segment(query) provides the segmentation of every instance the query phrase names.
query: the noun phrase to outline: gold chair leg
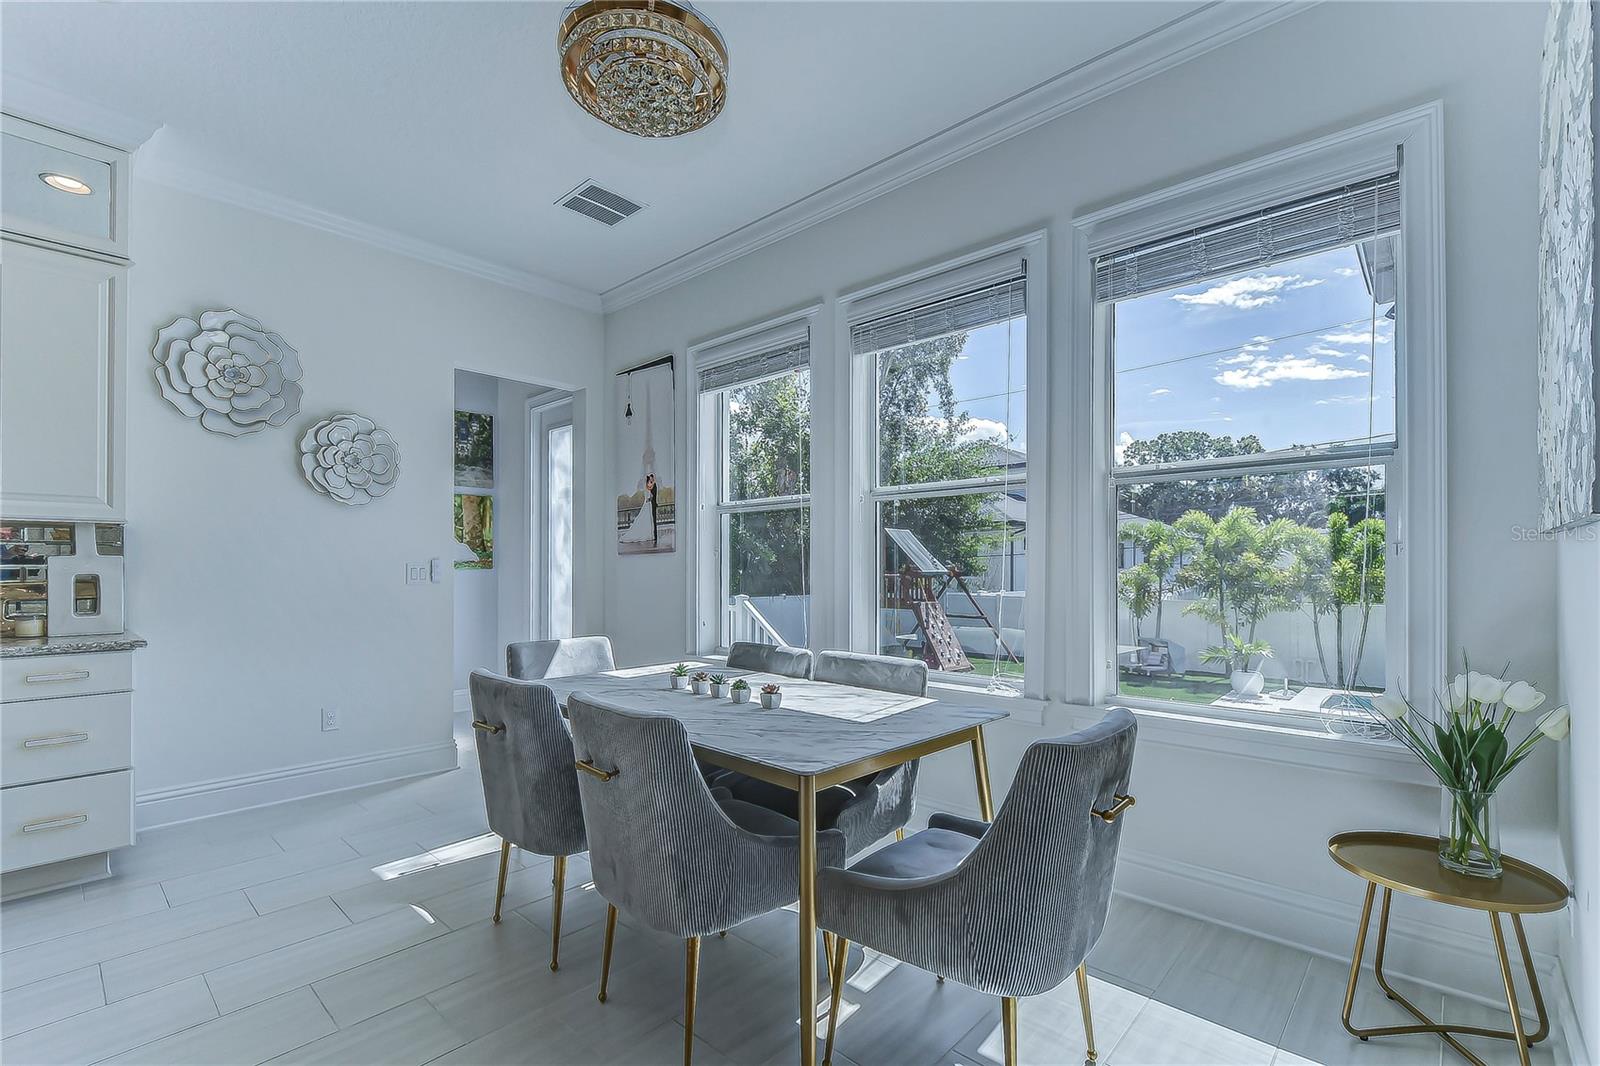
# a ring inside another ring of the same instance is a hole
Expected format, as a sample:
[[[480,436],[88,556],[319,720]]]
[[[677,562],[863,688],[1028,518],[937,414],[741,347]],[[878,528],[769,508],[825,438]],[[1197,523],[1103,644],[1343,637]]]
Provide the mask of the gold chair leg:
[[[848,947],[848,940],[840,936],[835,938],[830,969],[831,995],[827,1032],[822,1066],[831,1066],[831,1058],[842,994],[843,976]]]
[[[605,1003],[607,998],[607,989],[617,915],[617,908],[613,905],[608,904],[608,908],[602,960],[602,972],[598,996],[599,1002]]]
[[[1092,1063],[1097,1060],[1092,1021],[1089,987],[1085,964],[1080,964],[1076,972],[1078,990],[1086,1040],[1086,1059]]]
[[[493,920],[496,924],[501,923],[501,912],[507,874],[511,843],[507,840],[502,840],[498,879]]]
[[[684,1066],[691,1066],[693,1045],[699,959],[700,946],[701,942],[699,937],[692,937],[687,939],[685,983],[685,1027]]]
[[[895,834],[897,841],[903,841],[905,837],[904,827],[896,829]]]
[[[554,891],[553,896],[552,947],[550,969],[555,972],[559,967],[559,950],[563,896],[566,870],[566,856],[556,856],[554,860],[555,870]]]
[[[828,969],[832,964],[834,949],[834,934],[826,930],[822,930],[823,949],[821,961],[824,969]]]
[[[1002,997],[1002,1017],[1004,1036],[1005,1058],[1005,1066],[1018,1066],[1019,1060],[1017,1012],[1018,1006],[1016,997]]]

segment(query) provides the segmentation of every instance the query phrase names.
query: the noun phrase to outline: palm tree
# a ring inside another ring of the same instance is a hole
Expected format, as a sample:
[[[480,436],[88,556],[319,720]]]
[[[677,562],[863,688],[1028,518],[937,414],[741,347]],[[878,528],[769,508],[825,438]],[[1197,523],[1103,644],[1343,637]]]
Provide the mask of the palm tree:
[[[1184,560],[1185,539],[1174,527],[1162,521],[1127,521],[1119,530],[1119,540],[1135,547],[1142,557],[1141,563],[1129,570],[1137,570],[1141,565],[1148,568],[1150,577],[1134,579],[1148,582],[1151,586],[1149,597],[1151,602],[1146,611],[1153,607],[1155,614],[1155,638],[1162,635],[1162,617],[1165,599],[1177,591],[1176,578],[1180,565]],[[1144,613],[1137,613],[1135,618],[1142,618]]]

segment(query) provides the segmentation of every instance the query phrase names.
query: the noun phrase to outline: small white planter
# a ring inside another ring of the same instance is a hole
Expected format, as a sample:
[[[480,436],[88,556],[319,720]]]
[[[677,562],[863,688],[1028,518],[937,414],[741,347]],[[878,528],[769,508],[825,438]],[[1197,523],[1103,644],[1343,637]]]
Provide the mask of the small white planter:
[[[710,689],[710,683],[707,681],[694,681],[690,684],[695,695],[706,695]]]
[[[1264,685],[1264,675],[1259,671],[1233,671],[1230,678],[1234,695],[1243,698],[1254,698],[1260,694]]]
[[[764,692],[760,694],[760,701],[763,709],[776,709],[781,706],[782,698],[782,693],[766,693]]]
[[[727,694],[729,685],[725,684],[710,683],[710,693],[714,698],[723,699]]]
[[[730,693],[730,698],[734,704],[743,704],[749,702],[751,690],[747,687],[742,688],[733,688]]]
[[[673,690],[683,690],[686,686],[688,680],[687,677],[678,675],[669,675],[669,687]]]

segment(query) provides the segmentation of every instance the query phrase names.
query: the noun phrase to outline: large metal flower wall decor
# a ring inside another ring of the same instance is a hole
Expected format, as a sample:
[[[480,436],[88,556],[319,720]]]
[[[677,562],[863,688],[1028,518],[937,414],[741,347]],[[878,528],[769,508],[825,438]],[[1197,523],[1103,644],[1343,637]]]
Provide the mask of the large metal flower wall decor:
[[[300,441],[301,467],[307,482],[319,493],[346,505],[361,505],[384,495],[393,487],[399,472],[398,446],[388,432],[377,427],[372,420],[354,413],[344,413],[321,420],[309,429]]]
[[[299,413],[302,392],[299,353],[278,334],[265,329],[257,319],[230,309],[204,311],[197,320],[182,316],[159,331],[152,350],[155,376],[163,396],[187,417],[197,418],[204,429],[235,437],[258,432],[268,426],[282,426]]]

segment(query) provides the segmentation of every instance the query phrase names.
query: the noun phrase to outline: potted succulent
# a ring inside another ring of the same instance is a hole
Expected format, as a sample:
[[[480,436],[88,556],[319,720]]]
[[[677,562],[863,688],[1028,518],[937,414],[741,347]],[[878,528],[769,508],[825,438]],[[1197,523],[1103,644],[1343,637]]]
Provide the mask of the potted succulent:
[[[1414,705],[1402,695],[1387,693],[1363,702],[1367,710],[1435,774],[1441,784],[1441,816],[1438,853],[1441,865],[1459,874],[1498,879],[1502,873],[1496,791],[1545,738],[1559,742],[1568,735],[1571,716],[1564,705],[1531,720],[1528,716],[1546,702],[1546,695],[1527,682],[1467,670],[1451,679],[1444,692],[1436,695],[1433,707]]]
[[[733,681],[730,690],[730,695],[733,703],[740,704],[748,702],[750,697],[750,686],[746,680],[740,678]]]
[[[695,673],[691,679],[691,688],[695,695],[704,695],[708,693],[710,688],[710,675],[703,671]]]
[[[690,671],[687,665],[682,662],[673,667],[669,675],[669,685],[672,690],[681,690],[686,687]]]
[[[781,706],[782,696],[781,687],[773,682],[762,686],[760,697],[762,709],[775,709]]]
[[[728,687],[728,680],[723,674],[716,674],[711,676],[709,680],[710,692],[712,696],[719,699],[727,695]]]
[[[1230,668],[1231,695],[1242,698],[1252,698],[1259,695],[1264,685],[1264,678],[1259,669],[1251,667],[1252,661],[1258,658],[1269,658],[1273,656],[1273,650],[1267,642],[1256,640],[1246,641],[1237,635],[1229,633],[1224,638],[1223,643],[1208,648],[1200,655],[1201,661],[1224,663]]]

